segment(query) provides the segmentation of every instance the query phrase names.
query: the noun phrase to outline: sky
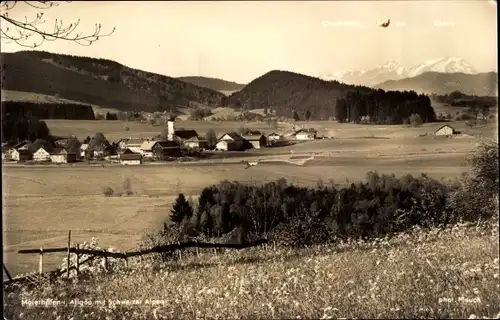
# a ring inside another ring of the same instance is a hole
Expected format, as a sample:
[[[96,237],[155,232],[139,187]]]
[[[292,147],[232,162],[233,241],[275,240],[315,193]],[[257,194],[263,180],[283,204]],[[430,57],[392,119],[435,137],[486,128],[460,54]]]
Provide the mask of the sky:
[[[90,32],[96,23],[101,23],[104,32],[117,28],[113,36],[102,38],[89,47],[65,41],[46,42],[37,50],[114,60],[129,67],[174,77],[187,76],[207,76],[245,84],[272,70],[286,70],[316,76],[338,71],[367,69],[393,60],[408,68],[431,59],[447,56],[465,58],[479,72],[497,71],[497,25],[496,2],[485,0],[465,1],[282,1],[276,2],[258,1],[218,2],[214,1],[154,2],[145,1],[129,2],[106,1],[92,2],[75,1],[70,3],[62,2],[58,6],[43,11],[49,29],[56,18],[68,23],[81,19],[79,31]],[[20,3],[8,13],[10,18],[33,17],[41,11]],[[13,52],[27,49],[15,44],[2,42],[1,52]],[[391,18],[391,25],[386,29],[376,25]]]

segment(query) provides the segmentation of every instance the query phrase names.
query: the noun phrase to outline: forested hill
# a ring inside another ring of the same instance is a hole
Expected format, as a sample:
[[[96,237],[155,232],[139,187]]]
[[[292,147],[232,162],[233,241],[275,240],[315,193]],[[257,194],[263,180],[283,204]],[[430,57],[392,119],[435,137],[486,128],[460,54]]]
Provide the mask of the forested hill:
[[[21,51],[14,53],[1,53],[2,73],[2,88],[4,89],[37,93],[51,95],[56,95],[63,98],[125,111],[163,111],[186,106],[191,102],[199,103],[210,106],[217,106],[224,105],[227,97],[222,93],[208,88],[202,87],[173,78],[130,68],[113,61],[108,60],[57,54],[40,51]]]
[[[228,106],[238,108],[248,109],[263,108],[273,112],[278,116],[293,118],[297,120],[311,120],[335,118],[339,121],[357,122],[366,121],[368,115],[369,122],[376,123],[402,123],[408,120],[411,114],[418,113],[423,121],[435,121],[435,114],[428,97],[412,91],[405,92],[377,90],[368,87],[349,85],[333,81],[325,81],[321,79],[286,71],[271,71],[249,83],[242,90],[231,95],[228,99]]]
[[[361,92],[369,92],[371,88],[343,84],[336,81],[327,81],[317,78],[287,71],[273,70],[254,80],[248,84],[240,91],[236,92],[229,96],[228,101],[228,107],[251,109],[266,108],[272,108],[278,116],[292,117],[293,111],[304,114],[309,110],[311,114],[311,119],[327,119],[334,115],[335,105],[335,100],[349,91],[358,90]]]
[[[200,86],[208,88],[219,91],[237,91],[242,89],[246,85],[228,81],[222,79],[205,77],[197,76],[185,76],[187,77],[182,77],[176,78],[182,81]]]

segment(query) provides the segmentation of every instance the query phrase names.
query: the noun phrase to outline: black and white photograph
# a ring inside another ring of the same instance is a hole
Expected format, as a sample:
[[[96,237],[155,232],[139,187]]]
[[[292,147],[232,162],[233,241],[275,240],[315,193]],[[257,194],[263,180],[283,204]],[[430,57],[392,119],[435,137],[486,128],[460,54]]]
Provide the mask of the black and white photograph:
[[[351,1],[0,1],[3,319],[410,319],[500,319],[497,0],[444,1]]]

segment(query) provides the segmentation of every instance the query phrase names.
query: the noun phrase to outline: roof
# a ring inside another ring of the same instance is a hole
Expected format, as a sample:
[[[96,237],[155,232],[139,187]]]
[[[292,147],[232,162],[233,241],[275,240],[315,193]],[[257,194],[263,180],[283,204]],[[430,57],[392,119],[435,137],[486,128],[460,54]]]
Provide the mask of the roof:
[[[173,141],[157,141],[156,144],[160,146],[160,147],[164,149],[169,148],[180,148],[180,146],[177,142]]]
[[[236,141],[239,140],[243,140],[243,139],[240,135],[235,132],[230,132],[222,134],[218,140],[220,140],[226,135],[227,135],[232,138],[232,139]]]
[[[274,133],[271,133],[267,136],[282,136],[280,134],[273,132]]]
[[[436,130],[436,132],[440,130],[445,127],[448,127],[451,128],[454,132],[455,130],[452,126],[448,125],[444,125],[442,126]]]
[[[122,156],[124,154],[139,154],[135,152],[128,148],[126,149],[122,152]]]
[[[25,140],[13,146],[14,149],[17,149],[26,145],[31,142],[27,140]]]
[[[128,139],[126,142],[127,145],[141,145],[144,141],[145,143],[146,139],[138,138],[130,138],[132,139]]]
[[[35,152],[36,153],[41,150],[43,150],[48,153],[49,153],[46,149],[46,148],[42,146],[43,147],[38,148]]]
[[[152,150],[153,146],[158,142],[156,141],[145,141],[141,144],[140,149],[143,150]]]
[[[16,151],[20,154],[31,154],[28,149],[14,149],[13,153],[15,151]]]
[[[262,135],[262,132],[261,132],[257,130],[248,130],[245,135]]]
[[[83,144],[80,146],[80,150],[84,151],[88,149],[89,145],[90,144]]]
[[[180,138],[183,139],[188,139],[196,137],[198,137],[198,135],[196,131],[194,130],[175,130],[175,135]]]
[[[257,141],[261,139],[262,137],[266,137],[262,134],[260,135],[246,135],[242,136],[245,140],[252,141]]]
[[[54,148],[50,154],[51,155],[60,155],[67,154],[66,150],[63,148]]]
[[[301,129],[297,131],[294,134],[294,135],[301,134],[314,135],[314,132],[309,131],[304,129]]]

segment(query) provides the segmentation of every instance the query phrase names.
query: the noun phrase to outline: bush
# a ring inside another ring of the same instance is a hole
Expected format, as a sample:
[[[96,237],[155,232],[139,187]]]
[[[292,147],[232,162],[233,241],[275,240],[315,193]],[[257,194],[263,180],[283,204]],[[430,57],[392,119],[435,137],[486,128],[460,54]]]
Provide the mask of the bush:
[[[106,197],[110,197],[113,196],[114,192],[113,188],[112,188],[109,186],[105,187],[104,187],[102,191],[103,193]]]
[[[417,127],[421,126],[423,122],[422,119],[419,114],[413,113],[409,118],[410,124],[411,122],[412,127]]]

